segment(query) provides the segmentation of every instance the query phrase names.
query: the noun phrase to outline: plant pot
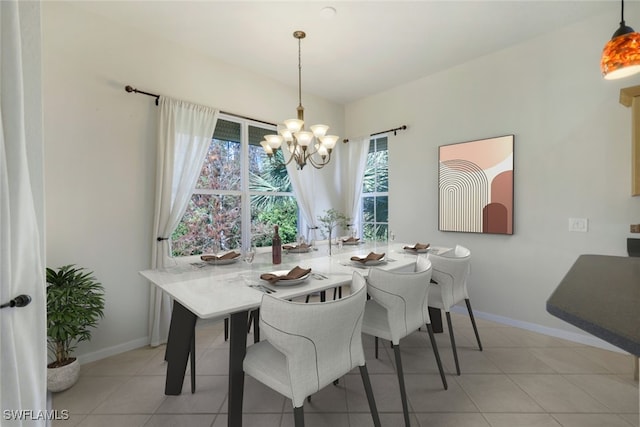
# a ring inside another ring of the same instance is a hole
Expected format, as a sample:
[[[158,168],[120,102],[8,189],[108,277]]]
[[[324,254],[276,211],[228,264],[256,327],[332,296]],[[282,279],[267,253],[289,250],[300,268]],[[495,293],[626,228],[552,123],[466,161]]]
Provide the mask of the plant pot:
[[[68,389],[76,383],[79,377],[80,371],[80,364],[76,358],[70,363],[61,367],[47,368],[47,389],[52,392],[59,392]]]

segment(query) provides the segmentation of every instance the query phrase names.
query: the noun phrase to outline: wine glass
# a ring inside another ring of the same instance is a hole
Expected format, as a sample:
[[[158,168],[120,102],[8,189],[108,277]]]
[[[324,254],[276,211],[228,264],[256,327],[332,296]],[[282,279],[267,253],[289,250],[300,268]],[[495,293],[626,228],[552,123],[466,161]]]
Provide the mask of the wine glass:
[[[247,247],[249,248],[245,248],[243,255],[243,261],[247,263],[249,266],[253,262],[255,255],[255,247],[251,246]]]
[[[219,253],[220,249],[219,243],[217,241],[213,241],[215,242],[212,242],[212,254],[217,257]]]

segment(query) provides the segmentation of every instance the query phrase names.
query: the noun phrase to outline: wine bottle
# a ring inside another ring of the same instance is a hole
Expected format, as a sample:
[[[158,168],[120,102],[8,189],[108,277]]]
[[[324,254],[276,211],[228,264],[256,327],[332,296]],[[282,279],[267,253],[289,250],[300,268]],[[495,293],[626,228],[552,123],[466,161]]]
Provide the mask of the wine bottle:
[[[281,239],[279,235],[279,227],[276,225],[274,228],[274,234],[272,240],[272,264],[281,264],[282,248],[282,243]]]

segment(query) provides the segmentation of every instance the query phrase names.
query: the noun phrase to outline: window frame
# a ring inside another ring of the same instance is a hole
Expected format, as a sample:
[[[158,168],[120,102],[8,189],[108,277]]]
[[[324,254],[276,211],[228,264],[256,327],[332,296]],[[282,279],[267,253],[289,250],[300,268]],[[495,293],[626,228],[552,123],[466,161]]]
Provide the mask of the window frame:
[[[378,166],[376,163],[375,172],[375,183],[374,187],[376,191],[366,193],[363,189],[360,199],[361,208],[359,214],[359,218],[361,226],[361,230],[358,231],[359,237],[364,237],[364,231],[366,224],[372,224],[376,231],[380,225],[386,225],[387,229],[386,238],[388,241],[391,233],[389,226],[388,208],[389,192],[390,185],[388,172],[389,170],[389,160],[388,133],[372,136],[369,140],[369,148],[371,144],[375,144],[373,152],[369,149],[367,153],[367,165],[369,161],[368,157],[373,153],[386,150],[377,150],[378,140],[385,139],[386,141],[387,160],[386,164],[387,180],[387,191],[377,191],[378,187]],[[380,197],[387,197],[387,218],[386,222],[377,221],[377,199]],[[373,216],[374,220],[366,222],[365,219],[365,198],[373,198]],[[373,235],[377,237],[377,232]]]
[[[250,190],[250,177],[249,146],[251,145],[249,139],[249,130],[250,126],[267,130],[273,133],[277,133],[277,126],[243,117],[220,113],[218,119],[240,124],[240,155],[241,159],[240,174],[240,190],[205,189],[198,188],[196,183],[191,193],[191,198],[196,194],[200,195],[215,196],[235,196],[240,197],[240,219],[241,225],[240,229],[241,237],[240,241],[241,247],[236,249],[247,248],[253,242],[251,215],[251,200],[253,196],[258,196],[267,194],[270,196],[292,197],[297,202],[292,188],[290,192],[276,191],[263,192],[265,191]],[[297,228],[299,234],[300,226],[300,211],[298,206]],[[179,255],[175,258],[180,258],[194,255]],[[214,136],[213,134],[210,141],[213,142]]]

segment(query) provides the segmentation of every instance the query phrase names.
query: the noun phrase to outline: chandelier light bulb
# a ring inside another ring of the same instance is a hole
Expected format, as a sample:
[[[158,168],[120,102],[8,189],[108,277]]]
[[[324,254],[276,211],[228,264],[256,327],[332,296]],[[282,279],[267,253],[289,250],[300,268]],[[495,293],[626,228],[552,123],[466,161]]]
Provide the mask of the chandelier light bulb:
[[[298,144],[302,147],[306,147],[312,142],[313,138],[313,133],[308,131],[299,131],[294,134]]]
[[[270,156],[273,154],[273,151],[266,140],[264,140],[260,142],[260,144],[263,148],[267,155]]]
[[[327,148],[328,150],[332,150],[335,146],[339,138],[339,136],[333,135],[328,135],[321,137],[320,140],[321,141],[323,146]]]
[[[328,152],[326,147],[322,145],[321,144],[317,150],[317,151],[320,156],[324,158],[325,157],[328,155]]]
[[[304,121],[299,119],[289,119],[284,121],[284,123],[287,129],[293,134],[300,131],[303,127],[304,123]]]
[[[264,137],[271,149],[275,151],[276,150],[280,147],[283,141],[283,137],[280,135],[265,135]]]
[[[314,125],[310,126],[310,129],[313,133],[316,138],[319,138],[324,136],[328,130],[329,126],[321,124],[316,124],[318,125]]]

